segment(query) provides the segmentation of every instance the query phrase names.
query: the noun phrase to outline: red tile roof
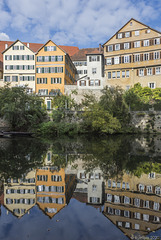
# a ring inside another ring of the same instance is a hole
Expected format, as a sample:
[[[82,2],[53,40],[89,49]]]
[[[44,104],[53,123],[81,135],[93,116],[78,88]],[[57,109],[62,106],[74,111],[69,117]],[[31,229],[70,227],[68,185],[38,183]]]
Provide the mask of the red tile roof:
[[[87,57],[86,55],[89,54],[100,54],[104,53],[102,51],[102,47],[100,52],[99,48],[84,48],[82,49],[81,49],[76,53],[72,56],[71,57],[72,61],[86,61]]]
[[[68,46],[58,45],[59,47],[63,49],[66,53],[68,53],[70,57],[77,53],[79,50],[79,48],[74,46]]]

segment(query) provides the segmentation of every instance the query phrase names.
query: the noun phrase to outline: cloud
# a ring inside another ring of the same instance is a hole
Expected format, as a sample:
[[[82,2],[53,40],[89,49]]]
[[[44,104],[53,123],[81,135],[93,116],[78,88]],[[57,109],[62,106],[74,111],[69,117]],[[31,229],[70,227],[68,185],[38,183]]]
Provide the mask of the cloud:
[[[0,40],[3,41],[9,41],[10,40],[9,36],[5,33],[1,32],[3,33],[0,33]]]
[[[75,45],[82,47],[98,46],[99,43],[103,43],[107,40],[132,17],[143,22],[144,23],[150,25],[151,21],[156,21],[161,12],[161,5],[158,0],[151,1],[147,0],[102,0],[50,0],[0,0],[0,30],[5,32],[10,35],[10,32],[13,40],[18,38],[23,41],[38,42],[45,42],[51,39],[58,44]],[[158,26],[157,22],[156,26]]]

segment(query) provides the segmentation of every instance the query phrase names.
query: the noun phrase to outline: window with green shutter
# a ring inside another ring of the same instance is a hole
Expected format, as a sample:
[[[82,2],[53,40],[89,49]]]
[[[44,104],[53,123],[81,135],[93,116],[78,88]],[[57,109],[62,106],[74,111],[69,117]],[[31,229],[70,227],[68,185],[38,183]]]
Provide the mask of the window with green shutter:
[[[47,47],[45,45],[44,50],[45,51],[47,51]]]

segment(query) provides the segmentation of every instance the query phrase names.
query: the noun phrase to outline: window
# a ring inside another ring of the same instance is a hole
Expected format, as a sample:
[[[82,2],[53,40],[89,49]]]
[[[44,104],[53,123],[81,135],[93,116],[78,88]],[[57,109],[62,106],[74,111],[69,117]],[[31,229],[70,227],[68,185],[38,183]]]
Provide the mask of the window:
[[[47,84],[47,78],[37,78],[37,84]]]
[[[154,60],[159,59],[159,52],[154,52]]]
[[[15,50],[19,50],[19,46],[12,46],[12,49]]]
[[[122,185],[122,189],[125,189],[125,182],[123,182]]]
[[[120,78],[120,71],[117,71],[117,78]]]
[[[108,180],[108,186],[110,189],[111,185],[111,180]]]
[[[24,46],[20,46],[20,50],[24,50],[25,49]]]
[[[96,74],[96,68],[92,68],[92,74]]]
[[[106,64],[109,65],[113,64],[112,63],[111,58],[107,58],[106,60]]]
[[[149,88],[154,89],[155,89],[155,83],[150,83],[148,84]]]
[[[149,46],[149,40],[144,40],[143,43],[144,46]]]
[[[121,187],[121,183],[119,182],[117,182],[117,188],[120,188]]]
[[[117,182],[113,181],[112,186],[114,189],[116,187],[116,183]]]
[[[126,32],[125,35],[125,37],[130,37],[130,32]]]
[[[124,212],[124,217],[129,217],[130,216],[130,212],[126,210]]]
[[[5,76],[4,79],[5,82],[10,82],[10,76]]]
[[[120,197],[116,195],[114,195],[114,203],[120,203]]]
[[[56,46],[45,46],[44,49],[44,51],[56,51]]]
[[[129,70],[126,70],[126,76],[128,79],[129,75]]]
[[[129,43],[124,43],[124,49],[129,49]]]
[[[111,194],[107,194],[107,200],[108,202],[112,202],[112,195]]]
[[[111,79],[111,72],[108,72],[108,79]]]
[[[139,69],[139,76],[144,76],[144,69]]]
[[[140,207],[140,199],[136,198],[134,200],[134,204],[136,207]]]
[[[122,71],[122,78],[125,78],[125,71]]]
[[[80,81],[80,86],[86,86],[86,81]]]
[[[125,196],[124,199],[124,204],[130,204],[130,198]]]
[[[18,76],[12,76],[12,82],[18,82]]]
[[[120,216],[121,215],[121,211],[119,209],[115,209],[115,215]]]
[[[49,61],[49,56],[44,56],[44,61],[47,62]]]
[[[135,43],[134,41],[134,48],[140,47],[140,41],[136,41]]]
[[[114,64],[119,64],[119,57],[117,56],[118,57],[114,57]]]
[[[140,32],[138,30],[136,31],[135,32],[135,36],[139,36]]]
[[[160,74],[161,73],[160,68],[161,67],[156,67],[155,73],[158,74]]]
[[[118,38],[121,39],[122,37],[122,33],[118,33]]]
[[[61,84],[61,78],[51,78],[51,84],[57,83]]]
[[[87,74],[87,70],[84,70],[84,74]]]
[[[154,172],[150,172],[152,173],[149,173],[148,177],[152,179],[156,178],[155,177],[155,173]]]
[[[159,203],[155,202],[154,201],[153,209],[159,211],[160,205]]]
[[[95,80],[95,86],[100,86],[100,80]]]
[[[96,185],[92,185],[92,192],[98,191],[97,190],[97,186]]]
[[[160,38],[155,38],[154,41],[154,45],[156,45],[160,44]]]
[[[141,215],[140,217],[140,213],[136,212],[134,214],[134,218],[136,219],[140,219]]]
[[[130,57],[131,56],[127,55],[125,56],[124,57],[124,63],[129,63],[130,61]]]
[[[115,46],[115,50],[120,50],[120,44],[116,44]]]
[[[144,201],[144,206],[145,208],[149,208],[149,201]]]
[[[140,225],[139,224],[135,224],[135,229],[138,230],[140,229]]]
[[[49,99],[47,102],[47,110],[51,110],[51,101]]]
[[[48,89],[39,89],[39,92],[37,92],[41,95],[48,95]]]
[[[129,90],[130,88],[130,86],[128,84],[126,87],[126,90]]]
[[[145,214],[143,214],[143,220],[145,221],[149,221],[149,215]]]
[[[109,207],[108,208],[108,213],[110,214],[114,214],[114,212],[113,208]]]
[[[147,68],[147,75],[152,75],[152,68]]]
[[[149,59],[149,53],[144,53],[144,61],[148,61]]]
[[[152,193],[152,186],[151,185],[146,187],[146,191],[149,193]]]
[[[12,60],[12,55],[5,55],[5,60]]]
[[[94,80],[90,80],[89,82],[89,86],[94,86]]]
[[[109,45],[108,48],[109,53],[110,52],[113,51],[113,45]]]
[[[116,78],[116,72],[114,70],[112,73],[112,78]]]
[[[155,194],[160,194],[161,193],[160,189],[161,188],[157,186],[156,188],[155,186]]]

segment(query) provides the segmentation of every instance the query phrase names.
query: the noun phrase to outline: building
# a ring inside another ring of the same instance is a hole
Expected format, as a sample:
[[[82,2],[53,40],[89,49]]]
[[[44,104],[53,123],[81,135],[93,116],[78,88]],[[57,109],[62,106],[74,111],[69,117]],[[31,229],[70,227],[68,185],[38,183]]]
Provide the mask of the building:
[[[6,83],[11,83],[11,87],[18,86],[27,86],[28,92],[30,93],[35,92],[35,53],[28,47],[21,42],[21,41],[18,40],[15,42],[6,49],[3,53],[3,82],[2,86]]]
[[[47,102],[47,108],[50,109],[51,107],[51,96],[55,96],[59,94],[64,94],[64,89],[65,85],[74,84],[75,82],[75,77],[76,69],[69,56],[68,53],[54,43],[50,40],[48,42],[39,49],[36,55],[36,93],[42,96],[44,96]]]
[[[128,89],[138,82],[144,87],[149,87],[153,89],[157,87],[161,87],[161,83],[160,79],[161,73],[161,32],[158,31],[134,19],[131,19],[119,30],[104,44],[105,70],[106,85],[111,86],[120,86],[124,89]]]
[[[103,50],[100,44],[98,48],[87,48],[81,49],[72,56],[71,57],[72,60],[77,69],[76,80],[76,85],[69,86],[69,85],[65,87],[65,91],[67,94],[71,94],[74,99],[79,103],[82,99],[84,94],[94,93],[95,95],[99,97],[104,86],[104,61]],[[77,95],[75,97],[72,93],[73,89],[77,91]]]
[[[105,196],[104,215],[109,219],[122,231],[131,239],[137,232],[141,235],[146,235],[153,231],[155,231],[161,227],[161,174],[153,172],[147,174],[142,174],[140,178],[130,174],[124,173],[123,176],[119,176],[115,179],[108,179],[105,189]]]
[[[29,210],[36,204],[36,196],[35,177],[35,172],[36,171],[32,170],[29,172],[20,179],[18,178],[11,178],[4,182],[4,205],[11,213],[17,217],[21,217],[28,212],[29,214]]]
[[[3,80],[3,55],[2,53],[13,44],[16,42],[14,41],[0,41],[0,82],[1,80],[0,84]],[[32,50],[32,52],[37,52],[37,50],[44,44],[36,43],[23,42],[23,44]]]

